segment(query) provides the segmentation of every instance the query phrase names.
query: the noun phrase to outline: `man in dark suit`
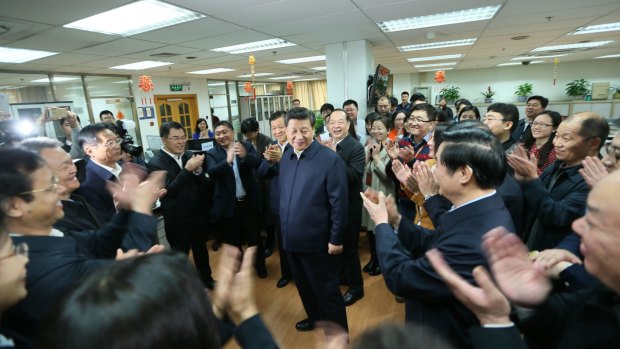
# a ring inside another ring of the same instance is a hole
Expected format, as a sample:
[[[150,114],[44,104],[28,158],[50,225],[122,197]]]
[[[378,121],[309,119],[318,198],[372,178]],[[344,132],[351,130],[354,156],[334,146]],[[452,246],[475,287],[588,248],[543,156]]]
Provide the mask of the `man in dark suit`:
[[[116,255],[117,259],[129,255],[136,255],[135,251],[126,254],[121,251],[117,253],[128,226],[148,231],[156,231],[156,221],[151,212],[152,205],[161,193],[160,189],[163,185],[163,174],[155,174],[149,177],[149,181],[140,186],[137,181],[113,187],[120,208],[128,212],[118,214],[114,221],[107,224],[99,230],[69,235],[55,229],[51,226],[64,215],[59,193],[65,190],[42,159],[36,154],[20,149],[0,150],[0,177],[3,181],[0,187],[0,196],[7,197],[11,205],[6,222],[7,229],[11,234],[14,244],[26,243],[29,247],[29,262],[27,266],[26,288],[29,294],[24,299],[2,314],[1,326],[32,340],[36,335],[39,324],[54,304],[68,292],[75,283],[95,270],[114,260],[108,259],[96,259],[91,256],[104,254],[109,255]],[[124,214],[127,224],[115,224]],[[162,246],[158,245],[152,250],[160,250]]]
[[[207,227],[203,215],[206,210],[206,204],[203,199],[206,187],[206,178],[203,172],[204,155],[194,155],[189,151],[184,151],[187,138],[183,126],[176,122],[166,122],[160,126],[160,135],[163,145],[161,149],[155,152],[153,157],[147,164],[149,171],[166,171],[166,195],[160,200],[164,221],[166,236],[172,248],[187,254],[191,248],[195,265],[205,286],[211,290],[214,286],[214,281],[212,277],[207,246]]]
[[[387,208],[384,194],[379,193],[378,203],[372,202],[368,197],[364,197],[364,204],[376,225],[377,253],[386,284],[393,293],[406,299],[406,321],[418,325],[431,327],[459,348],[471,347],[471,341],[467,333],[467,327],[477,324],[476,316],[455,299],[438,274],[434,271],[424,253],[432,249],[438,249],[446,254],[448,263],[462,278],[472,281],[472,269],[478,265],[487,263],[481,248],[482,235],[490,229],[501,226],[514,230],[512,220],[503,202],[494,188],[502,183],[506,172],[505,157],[501,145],[487,129],[469,128],[453,131],[447,131],[443,133],[444,140],[436,151],[437,163],[434,170],[434,175],[442,194],[453,203],[452,210],[442,215],[439,230],[431,231],[414,224],[399,215],[391,198]]]
[[[270,120],[271,131],[276,140],[273,144],[266,149],[260,166],[257,172],[258,176],[269,180],[269,198],[270,208],[274,217],[274,225],[279,251],[279,256],[281,276],[277,283],[277,287],[281,288],[287,285],[292,279],[292,275],[286,254],[283,247],[279,213],[280,195],[279,164],[285,149],[290,147],[287,141],[285,119],[286,112],[282,111],[277,111],[271,115]]]
[[[325,145],[337,153],[344,162],[347,174],[349,207],[348,212],[348,223],[345,229],[343,244],[343,258],[344,262],[343,283],[348,284],[349,288],[343,296],[346,307],[351,305],[364,296],[363,281],[361,271],[358,247],[361,224],[362,200],[358,193],[362,190],[362,181],[365,165],[365,156],[364,147],[354,138],[349,133],[350,121],[343,109],[335,109],[330,116],[329,123],[330,133],[332,137]]]
[[[298,291],[308,318],[297,323],[295,328],[299,331],[311,331],[314,327],[315,321],[331,321],[341,326],[348,331],[348,326],[344,301],[339,289],[339,277],[343,266],[339,255],[342,251],[343,237],[347,225],[348,197],[348,188],[344,164],[338,155],[326,147],[313,140],[315,115],[305,108],[292,108],[286,115],[287,138],[292,147],[287,149],[282,156],[279,175],[281,185],[280,200],[280,210],[283,244],[289,260]]]
[[[514,142],[524,142],[526,137],[531,137],[531,127],[530,125],[538,115],[545,111],[549,101],[548,99],[542,96],[534,95],[536,96],[531,96],[527,99],[525,111],[525,118],[519,120],[516,127],[513,130],[511,136]]]
[[[215,136],[217,145],[207,152],[207,169],[209,176],[215,180],[214,196],[212,208],[212,214],[222,220],[222,224],[225,231],[224,242],[241,248],[243,244],[247,242],[248,246],[258,246],[255,264],[255,268],[259,277],[263,278],[267,277],[265,262],[264,250],[260,242],[259,227],[261,203],[260,192],[254,170],[260,166],[261,162],[260,158],[250,143],[234,141],[234,127],[227,121],[219,121],[214,127]]]
[[[102,123],[88,125],[83,128],[78,135],[78,142],[88,156],[89,160],[86,165],[86,170],[84,180],[76,193],[84,197],[93,209],[99,222],[104,222],[110,220],[116,211],[112,197],[106,188],[107,181],[118,181],[122,169],[118,162],[121,157],[121,149],[120,144],[122,140],[111,130],[109,125]]]

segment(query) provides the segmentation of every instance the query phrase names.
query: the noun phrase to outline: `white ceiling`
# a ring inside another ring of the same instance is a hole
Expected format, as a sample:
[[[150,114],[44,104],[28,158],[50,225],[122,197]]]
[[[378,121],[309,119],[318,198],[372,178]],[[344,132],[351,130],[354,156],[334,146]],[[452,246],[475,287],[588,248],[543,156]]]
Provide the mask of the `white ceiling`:
[[[563,62],[590,60],[596,56],[620,53],[620,31],[574,36],[565,35],[581,26],[620,22],[620,0],[470,0],[466,1],[404,0],[231,0],[224,1],[172,0],[166,2],[206,14],[205,18],[128,37],[100,34],[62,27],[62,25],[132,2],[125,0],[20,0],[0,2],[0,24],[11,30],[0,36],[0,46],[47,50],[63,53],[21,64],[0,64],[0,70],[109,74],[135,74],[135,71],[108,70],[108,67],[145,60],[169,61],[176,64],[147,70],[150,75],[182,78],[197,77],[186,72],[214,68],[233,68],[237,71],[203,76],[210,79],[241,79],[236,76],[249,73],[247,54],[233,55],[210,51],[210,49],[278,37],[297,44],[291,47],[256,52],[256,72],[272,72],[277,76],[299,74],[324,77],[324,73],[309,68],[326,64],[319,62],[290,65],[278,64],[276,60],[324,54],[326,44],[364,39],[373,45],[375,63],[385,64],[394,73],[410,73],[416,71],[406,58],[460,53],[464,53],[455,70],[491,67],[510,61],[512,57],[526,55],[535,47],[584,41],[615,40],[612,44],[571,54],[561,58]],[[383,33],[375,22],[498,4],[503,5],[498,14],[491,20],[388,33]],[[475,45],[401,53],[396,46],[478,37]],[[150,56],[161,52],[180,53],[176,57],[158,58]],[[528,39],[514,41],[509,38],[528,34]]]

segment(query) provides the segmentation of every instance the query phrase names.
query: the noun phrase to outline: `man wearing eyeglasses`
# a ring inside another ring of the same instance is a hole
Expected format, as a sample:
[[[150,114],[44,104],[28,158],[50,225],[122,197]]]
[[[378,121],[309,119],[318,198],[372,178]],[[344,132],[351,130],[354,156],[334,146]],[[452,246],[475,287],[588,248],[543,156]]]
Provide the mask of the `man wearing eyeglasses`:
[[[207,231],[206,220],[202,218],[207,212],[206,204],[203,200],[207,181],[202,168],[205,158],[203,154],[193,155],[191,151],[184,151],[187,138],[183,126],[177,122],[166,122],[160,126],[160,135],[163,145],[161,149],[155,152],[154,157],[146,164],[150,171],[166,170],[166,185],[167,193],[161,200],[166,236],[172,249],[188,254],[191,246],[194,262],[203,282],[207,288],[213,289],[214,283],[211,273],[208,251],[206,247],[207,239]]]
[[[529,134],[531,137],[531,124],[538,115],[545,111],[549,101],[548,99],[542,96],[534,95],[536,96],[530,96],[527,100],[525,110],[525,118],[519,120],[511,135],[512,139],[516,142],[522,141],[525,134]]]
[[[91,205],[99,222],[105,222],[111,220],[116,211],[113,199],[111,195],[106,188],[107,181],[118,181],[122,169],[118,162],[121,158],[121,149],[120,144],[122,141],[110,128],[107,124],[101,123],[89,125],[83,128],[78,135],[77,141],[89,157],[85,169],[84,179],[76,193],[84,197],[87,202]]]
[[[482,122],[490,129],[493,134],[501,143],[505,152],[509,153],[513,150],[516,143],[514,139],[511,136],[512,131],[516,128],[519,120],[519,111],[514,104],[495,103],[489,106]]]

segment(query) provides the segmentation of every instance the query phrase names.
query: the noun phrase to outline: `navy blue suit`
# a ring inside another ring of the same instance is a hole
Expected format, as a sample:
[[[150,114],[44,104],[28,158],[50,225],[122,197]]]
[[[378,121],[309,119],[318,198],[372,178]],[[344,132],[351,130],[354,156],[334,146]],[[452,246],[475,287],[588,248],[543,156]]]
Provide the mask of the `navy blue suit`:
[[[341,255],[328,255],[328,243],[342,246],[344,230],[347,224],[348,194],[346,171],[343,163],[338,154],[314,141],[302,153],[299,160],[291,147],[283,153],[279,168],[280,188],[280,213],[283,242],[303,305],[310,321],[326,320],[335,322],[348,330],[344,301],[339,289],[339,276],[342,269]]]
[[[96,164],[95,164],[92,159],[86,163],[85,170],[85,177],[76,193],[82,196],[89,204],[93,210],[98,222],[105,222],[110,220],[116,212],[112,196],[108,191],[106,185],[106,181],[114,181],[115,177],[111,172]]]
[[[444,213],[441,218],[440,229],[432,231],[415,225],[408,220],[402,218],[397,235],[389,224],[381,224],[376,227],[377,253],[382,273],[387,286],[393,293],[406,299],[406,321],[412,323],[434,328],[442,337],[453,341],[456,347],[462,348],[472,346],[466,328],[479,324],[475,315],[456,299],[424,255],[428,250],[436,248],[443,254],[446,261],[455,272],[469,282],[473,283],[472,270],[479,265],[486,265],[487,261],[481,248],[482,236],[491,229],[502,226],[512,232],[514,229],[511,217],[498,193],[493,195],[468,204],[453,211]]]

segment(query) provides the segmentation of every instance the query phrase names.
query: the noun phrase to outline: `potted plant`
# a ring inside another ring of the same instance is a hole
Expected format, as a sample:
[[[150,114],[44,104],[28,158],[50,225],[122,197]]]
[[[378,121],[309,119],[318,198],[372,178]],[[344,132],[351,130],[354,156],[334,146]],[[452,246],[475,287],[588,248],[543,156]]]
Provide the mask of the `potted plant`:
[[[520,85],[519,85],[515,93],[518,97],[518,102],[526,102],[526,101],[528,97],[532,92],[533,91],[533,87],[532,83],[524,83]]]
[[[574,100],[583,99],[588,94],[589,88],[589,82],[583,79],[578,79],[566,84],[566,94]]]
[[[440,92],[441,96],[446,99],[447,103],[451,104],[452,103],[458,99],[459,99],[460,95],[460,88],[455,86],[444,87]]]
[[[481,94],[485,97],[484,102],[487,103],[493,103],[493,96],[496,95],[496,92],[491,89],[490,84],[486,89],[481,92]]]
[[[616,87],[615,89],[615,93],[613,95],[613,99],[620,99],[620,87]]]

